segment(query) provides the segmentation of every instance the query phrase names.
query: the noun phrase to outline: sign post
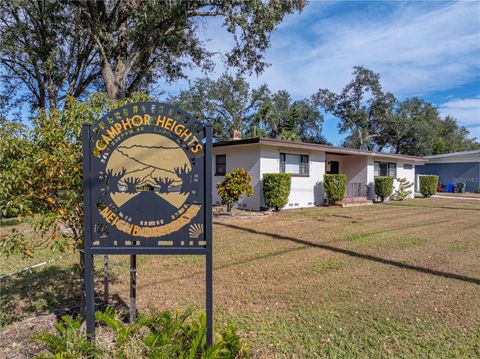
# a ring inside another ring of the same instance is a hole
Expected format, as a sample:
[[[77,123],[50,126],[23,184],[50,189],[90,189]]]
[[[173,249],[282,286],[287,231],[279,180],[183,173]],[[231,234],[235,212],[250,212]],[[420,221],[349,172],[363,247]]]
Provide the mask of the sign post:
[[[142,254],[155,255],[168,254],[191,255],[206,255],[206,292],[207,346],[212,345],[213,318],[212,237],[212,128],[202,124],[185,111],[165,103],[153,102],[142,102],[125,105],[110,112],[92,124],[84,124],[82,129],[83,143],[84,234],[86,315],[88,336],[93,339],[95,330],[94,319],[95,304],[94,300],[93,261],[95,255],[123,254],[130,255],[130,321],[136,321],[136,255]]]

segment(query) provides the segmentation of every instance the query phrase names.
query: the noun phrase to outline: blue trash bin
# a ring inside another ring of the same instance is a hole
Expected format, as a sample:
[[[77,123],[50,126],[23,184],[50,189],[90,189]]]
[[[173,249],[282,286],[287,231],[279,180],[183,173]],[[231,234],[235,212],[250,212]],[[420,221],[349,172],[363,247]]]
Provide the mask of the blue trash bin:
[[[446,192],[450,193],[454,193],[455,189],[455,184],[453,183],[447,183]]]

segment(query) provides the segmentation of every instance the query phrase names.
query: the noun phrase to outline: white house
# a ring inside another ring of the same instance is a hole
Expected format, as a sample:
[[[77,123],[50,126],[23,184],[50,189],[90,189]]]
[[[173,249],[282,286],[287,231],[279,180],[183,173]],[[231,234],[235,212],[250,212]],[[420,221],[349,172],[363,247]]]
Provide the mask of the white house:
[[[374,176],[391,176],[395,178],[405,178],[414,184],[415,178],[415,165],[425,163],[426,159],[416,157],[351,149],[317,144],[273,139],[253,138],[215,143],[213,147],[213,204],[220,204],[221,200],[216,190],[216,184],[224,179],[224,175],[236,168],[246,168],[252,177],[252,185],[254,189],[254,196],[243,199],[238,203],[238,207],[252,210],[259,210],[264,206],[262,188],[262,178],[264,173],[292,173],[291,190],[288,203],[285,208],[296,208],[316,206],[324,203],[323,183],[323,175],[327,173],[335,174],[340,173],[347,175],[347,198],[374,199]]]

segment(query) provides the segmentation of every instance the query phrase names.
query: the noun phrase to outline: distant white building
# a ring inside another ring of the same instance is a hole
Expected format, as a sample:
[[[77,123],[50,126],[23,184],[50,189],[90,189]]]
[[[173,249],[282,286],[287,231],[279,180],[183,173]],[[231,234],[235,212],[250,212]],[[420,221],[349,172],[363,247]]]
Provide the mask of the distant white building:
[[[358,199],[374,199],[374,176],[390,176],[396,178],[405,178],[414,184],[415,178],[415,165],[427,162],[425,158],[359,150],[316,144],[283,140],[253,138],[240,140],[227,141],[214,144],[213,149],[213,204],[220,204],[221,200],[216,190],[216,184],[224,179],[224,175],[236,168],[246,168],[252,177],[252,185],[254,189],[254,195],[239,202],[238,207],[253,210],[260,210],[264,205],[262,187],[262,178],[265,173],[292,173],[291,190],[288,203],[285,208],[299,208],[320,205],[324,204],[323,177],[326,173],[334,174],[341,173],[347,175],[347,198]],[[398,186],[397,180],[394,186]]]

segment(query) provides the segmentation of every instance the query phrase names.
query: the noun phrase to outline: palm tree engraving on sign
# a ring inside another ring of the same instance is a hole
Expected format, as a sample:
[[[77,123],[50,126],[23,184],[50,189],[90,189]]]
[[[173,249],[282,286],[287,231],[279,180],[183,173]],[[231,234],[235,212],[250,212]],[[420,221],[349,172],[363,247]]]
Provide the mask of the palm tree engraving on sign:
[[[132,223],[147,223],[158,221],[159,215],[163,218],[174,218],[189,197],[191,186],[191,175],[192,167],[190,161],[182,148],[172,140],[160,134],[145,133],[128,138],[119,144],[112,152],[106,164],[109,194],[111,199],[122,213],[131,218]]]
[[[126,191],[127,193],[134,194],[137,192],[137,187],[140,183],[141,182],[140,178],[137,177],[133,178],[134,177],[130,177],[126,179],[125,178]]]
[[[174,183],[174,180],[170,178],[154,178],[154,182],[157,184],[158,188],[158,192],[163,193],[170,193],[170,191],[169,189],[172,183]]]
[[[120,191],[119,182],[120,179],[124,176],[126,172],[126,168],[122,168],[122,170],[118,172],[114,173],[112,169],[108,169],[106,177],[108,182],[108,189],[110,193],[114,193]]]
[[[177,167],[175,170],[176,175],[181,179],[182,183],[180,190],[180,193],[188,193],[191,191],[192,181],[191,171],[189,170],[188,169],[186,165],[182,166],[184,167]]]

